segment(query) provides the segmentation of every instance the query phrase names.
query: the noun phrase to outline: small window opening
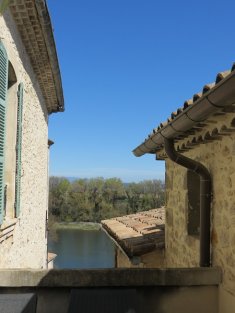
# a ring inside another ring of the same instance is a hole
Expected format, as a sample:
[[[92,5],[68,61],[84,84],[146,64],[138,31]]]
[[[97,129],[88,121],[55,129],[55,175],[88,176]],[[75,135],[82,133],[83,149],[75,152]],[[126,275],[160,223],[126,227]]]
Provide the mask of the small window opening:
[[[8,63],[8,88],[9,90],[11,86],[12,87],[17,81],[17,79],[15,71],[10,61]]]

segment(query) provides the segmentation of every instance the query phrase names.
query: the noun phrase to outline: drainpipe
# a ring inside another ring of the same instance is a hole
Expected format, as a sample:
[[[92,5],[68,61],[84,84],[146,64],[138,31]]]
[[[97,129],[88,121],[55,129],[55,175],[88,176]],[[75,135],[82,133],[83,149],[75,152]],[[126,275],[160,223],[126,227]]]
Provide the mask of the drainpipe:
[[[211,198],[212,194],[211,193],[211,177],[209,172],[205,166],[198,162],[182,155],[177,152],[174,147],[174,140],[170,139],[164,138],[164,145],[167,156],[174,162],[188,169],[193,171],[200,176],[200,267],[208,267],[211,265],[210,258],[210,220]]]

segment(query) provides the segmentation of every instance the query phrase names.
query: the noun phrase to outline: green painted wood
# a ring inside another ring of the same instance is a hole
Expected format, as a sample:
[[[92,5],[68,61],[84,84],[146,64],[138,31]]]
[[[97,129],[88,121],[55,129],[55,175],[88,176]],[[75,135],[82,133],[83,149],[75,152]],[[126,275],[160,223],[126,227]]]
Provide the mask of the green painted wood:
[[[4,170],[5,158],[4,160],[5,152],[5,148],[6,126],[6,115],[7,99],[8,77],[8,57],[4,46],[2,42],[0,40],[0,225],[3,221],[4,213],[4,189],[5,185],[4,176]]]
[[[16,147],[16,169],[15,190],[15,213],[16,217],[18,217],[20,213],[20,197],[21,177],[21,161],[22,141],[22,125],[23,105],[23,85],[21,82],[18,87],[18,96],[17,117],[17,126]]]

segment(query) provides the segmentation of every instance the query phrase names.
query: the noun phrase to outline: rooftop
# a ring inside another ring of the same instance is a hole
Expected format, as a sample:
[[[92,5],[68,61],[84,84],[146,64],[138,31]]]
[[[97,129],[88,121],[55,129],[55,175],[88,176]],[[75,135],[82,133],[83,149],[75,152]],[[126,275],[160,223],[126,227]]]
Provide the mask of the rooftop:
[[[235,121],[233,116],[230,125],[221,125],[219,129],[215,127],[209,132],[200,137],[199,132],[209,124],[214,124],[214,120],[218,119],[218,116],[224,115],[228,113],[235,113],[235,65],[234,63],[230,70],[218,73],[216,77],[215,82],[205,85],[199,93],[194,94],[192,98],[184,102],[183,106],[179,107],[166,121],[161,123],[157,128],[155,128],[145,141],[133,150],[134,156],[141,156],[147,153],[156,153],[161,150],[163,147],[164,138],[173,139],[176,141],[187,138],[188,136],[196,134],[196,136],[191,138],[184,147],[178,147],[178,150],[188,149],[194,145],[200,144],[203,141],[217,139],[219,135],[222,135],[235,130]],[[213,121],[208,121],[207,119],[213,116]]]
[[[110,219],[101,221],[102,226],[105,231],[115,240],[129,257],[138,256],[145,254],[152,251],[157,248],[164,248],[165,244],[164,234],[165,224],[165,208],[161,208],[155,209],[138,213]]]
[[[48,111],[50,113],[56,112],[64,110],[64,103],[62,85],[58,59],[56,49],[53,32],[51,21],[45,0],[28,0],[24,1],[20,0],[11,0],[9,4],[10,10],[18,29],[26,50],[29,56],[33,68],[39,83],[43,95],[45,99]]]

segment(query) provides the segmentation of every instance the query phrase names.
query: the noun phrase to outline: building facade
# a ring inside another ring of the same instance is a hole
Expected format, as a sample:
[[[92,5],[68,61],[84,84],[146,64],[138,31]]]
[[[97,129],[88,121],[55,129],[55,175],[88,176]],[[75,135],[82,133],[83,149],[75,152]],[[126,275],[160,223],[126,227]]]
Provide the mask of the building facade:
[[[165,267],[181,267],[216,266],[221,267],[223,274],[223,281],[219,288],[219,312],[227,313],[234,311],[235,303],[235,74],[234,66],[230,70],[217,75],[215,83],[205,85],[201,93],[195,94],[193,98],[185,102],[183,107],[174,112],[166,122],[160,124],[146,140],[133,151],[136,156],[140,156],[146,153],[153,153],[157,159],[166,160],[166,214],[165,237]]]
[[[44,1],[25,0],[27,1],[14,0],[5,8],[0,17],[0,149],[0,255],[0,268],[47,268],[47,231],[48,185],[48,117],[50,113],[62,111],[64,106],[60,74],[51,24],[47,7]]]

